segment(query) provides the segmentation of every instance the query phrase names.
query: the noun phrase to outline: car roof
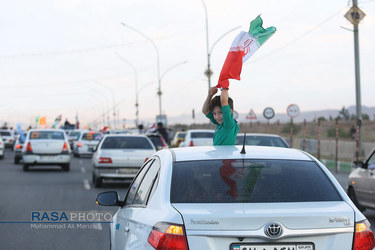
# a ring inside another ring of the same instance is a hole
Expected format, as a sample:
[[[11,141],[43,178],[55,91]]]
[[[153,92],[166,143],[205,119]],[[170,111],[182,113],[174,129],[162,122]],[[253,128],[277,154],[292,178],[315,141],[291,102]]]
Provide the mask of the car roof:
[[[146,135],[134,134],[105,134],[104,137],[140,137],[144,138],[144,137],[148,138],[147,137]]]
[[[214,134],[215,130],[209,129],[191,129],[186,131],[187,133],[190,132],[213,132]]]
[[[44,131],[54,131],[61,132],[65,132],[65,130],[61,129],[30,129],[29,132],[31,131],[32,132],[39,131],[37,132]]]
[[[296,149],[276,147],[258,146],[245,146],[246,154],[241,154],[242,146],[198,146],[194,147],[187,147],[167,149],[171,151],[173,155],[175,161],[183,161],[202,160],[225,159],[274,159],[297,160],[312,161],[313,159],[310,155],[300,150]]]
[[[259,136],[274,137],[279,137],[277,138],[282,137],[276,134],[259,133],[246,133],[246,136]],[[244,136],[244,133],[238,133],[237,136]]]

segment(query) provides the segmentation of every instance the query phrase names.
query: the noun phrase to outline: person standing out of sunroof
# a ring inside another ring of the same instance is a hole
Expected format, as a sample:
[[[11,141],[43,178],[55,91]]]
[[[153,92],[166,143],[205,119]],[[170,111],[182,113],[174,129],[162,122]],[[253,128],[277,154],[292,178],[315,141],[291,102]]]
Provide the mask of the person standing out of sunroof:
[[[235,145],[236,136],[239,131],[239,126],[233,117],[233,100],[228,95],[228,88],[221,88],[221,95],[219,96],[215,94],[219,91],[217,87],[211,87],[208,92],[207,97],[203,105],[202,110],[203,114],[214,124],[217,125],[214,136],[213,141],[213,146],[224,145]]]

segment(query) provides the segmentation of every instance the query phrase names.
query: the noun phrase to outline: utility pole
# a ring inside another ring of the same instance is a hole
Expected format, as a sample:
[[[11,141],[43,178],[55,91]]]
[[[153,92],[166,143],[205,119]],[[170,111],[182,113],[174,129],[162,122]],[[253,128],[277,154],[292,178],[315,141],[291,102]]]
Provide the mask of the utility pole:
[[[353,24],[354,44],[355,67],[355,73],[356,95],[356,109],[357,123],[359,130],[358,146],[359,154],[362,155],[362,122],[361,99],[360,76],[360,70],[359,47],[359,42],[358,25],[360,21],[364,18],[365,14],[363,11],[358,8],[357,4],[357,0],[353,0],[353,5],[351,9],[345,14],[345,18],[346,18]]]

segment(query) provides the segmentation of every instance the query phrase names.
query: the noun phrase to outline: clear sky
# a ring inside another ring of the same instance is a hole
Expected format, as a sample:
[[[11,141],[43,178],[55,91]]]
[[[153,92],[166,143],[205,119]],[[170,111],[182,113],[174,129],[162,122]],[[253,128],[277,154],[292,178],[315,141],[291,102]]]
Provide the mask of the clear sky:
[[[161,82],[162,96],[162,112],[168,116],[177,116],[181,114],[191,114],[192,108],[198,113],[206,96],[208,85],[204,72],[207,66],[205,11],[201,0],[147,0],[127,1],[113,0],[109,1],[89,0],[0,0],[0,121],[32,123],[37,115],[46,116],[50,124],[58,114],[74,123],[77,112],[83,125],[99,118],[101,114],[115,103],[118,117],[134,124],[136,88],[135,71],[137,76],[139,103],[139,116],[141,121],[152,118],[159,113],[157,64],[155,49],[149,41],[131,29],[123,26],[121,21],[142,32],[152,39],[159,52],[161,76],[166,72]],[[212,86],[216,83],[229,48],[235,36],[242,30],[247,31],[251,20],[261,13],[265,27],[276,26],[277,32],[244,65],[240,81],[231,81],[230,96],[234,99],[236,112],[247,113],[252,109],[259,114],[265,107],[272,107],[277,113],[285,113],[288,105],[295,102],[304,111],[327,109],[339,109],[343,106],[355,105],[355,86],[353,33],[339,26],[353,29],[351,23],[345,19],[344,15],[352,5],[351,1],[335,0],[291,0],[287,1],[273,0],[252,1],[246,0],[204,0],[207,5],[210,48],[224,33],[238,26],[242,27],[223,37],[212,50],[211,65],[213,71]],[[375,106],[375,31],[375,0],[359,0],[358,5],[366,14],[359,27],[362,100],[362,105]],[[188,62],[169,70],[173,66],[184,61]],[[127,61],[122,61],[116,53]]]

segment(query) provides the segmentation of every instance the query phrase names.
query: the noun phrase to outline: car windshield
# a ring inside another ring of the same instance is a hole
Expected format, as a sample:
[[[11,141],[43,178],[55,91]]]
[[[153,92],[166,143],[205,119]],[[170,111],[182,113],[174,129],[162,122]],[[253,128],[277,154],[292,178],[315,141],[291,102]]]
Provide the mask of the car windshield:
[[[82,140],[96,141],[100,141],[102,138],[103,137],[101,133],[86,133],[82,135]]]
[[[264,136],[250,136],[246,135],[246,145],[259,146],[267,146],[280,147],[289,148],[289,147],[282,139],[278,137]],[[241,145],[243,144],[244,136],[242,135],[236,137],[235,145]]]
[[[171,189],[171,203],[253,203],[276,202],[306,202],[329,201],[340,201],[341,198],[333,185],[317,164],[309,161],[277,160],[218,160],[196,161],[176,162],[173,166]]]
[[[72,137],[77,138],[79,137],[81,133],[79,132],[72,132],[69,134],[70,135],[68,136],[74,138]]]
[[[148,136],[148,137],[152,142],[156,148],[162,148],[163,146],[162,140],[160,136],[156,135],[157,136]]]
[[[186,135],[186,133],[181,133],[177,135],[177,138],[184,139]]]
[[[212,132],[192,132],[191,134],[191,138],[212,138],[214,137],[214,133]]]
[[[0,135],[3,136],[11,136],[11,133],[6,131],[0,131]]]
[[[53,140],[63,140],[65,139],[64,134],[63,132],[57,131],[33,131],[35,132],[31,132],[30,137],[29,139],[32,140],[46,139]]]
[[[101,149],[153,149],[152,145],[151,144],[147,138],[141,137],[132,137],[116,136],[114,137],[109,137],[105,138],[102,144]]]

